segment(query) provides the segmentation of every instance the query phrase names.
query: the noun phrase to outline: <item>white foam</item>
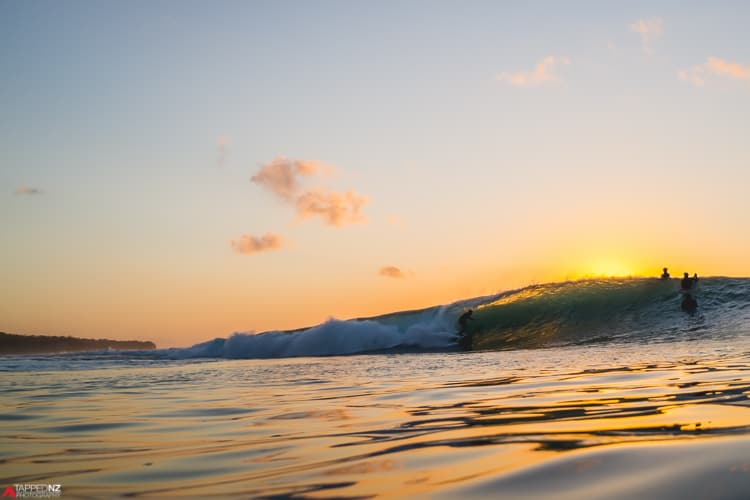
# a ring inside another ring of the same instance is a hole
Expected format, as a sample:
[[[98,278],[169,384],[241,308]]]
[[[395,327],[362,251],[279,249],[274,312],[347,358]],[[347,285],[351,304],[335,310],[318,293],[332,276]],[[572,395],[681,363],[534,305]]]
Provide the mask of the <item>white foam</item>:
[[[238,332],[225,339],[219,338],[183,349],[170,349],[162,351],[165,356],[178,359],[193,358],[223,358],[240,359],[340,355],[405,348],[429,350],[448,350],[456,348],[456,321],[459,314],[467,307],[494,300],[495,296],[476,298],[411,313],[381,316],[376,318],[349,320],[330,319],[322,324],[307,329],[290,332],[275,331],[258,334],[247,332]]]

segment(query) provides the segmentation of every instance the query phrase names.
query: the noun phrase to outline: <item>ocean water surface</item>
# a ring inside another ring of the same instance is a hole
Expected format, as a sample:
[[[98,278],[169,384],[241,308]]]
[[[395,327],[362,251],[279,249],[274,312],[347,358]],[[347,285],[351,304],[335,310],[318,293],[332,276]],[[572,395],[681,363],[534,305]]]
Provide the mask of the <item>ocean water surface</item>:
[[[0,357],[0,458],[3,484],[61,483],[64,498],[173,497],[196,498],[373,498],[378,497],[515,498],[747,498],[750,494],[750,291],[747,280],[716,278],[703,281],[695,294],[700,306],[695,314],[682,313],[673,284],[647,280],[606,280],[537,286],[447,306],[359,320],[333,321],[309,329],[261,334],[240,334],[184,349]],[[455,317],[468,306],[477,308],[470,329],[474,350],[462,351],[455,341]]]

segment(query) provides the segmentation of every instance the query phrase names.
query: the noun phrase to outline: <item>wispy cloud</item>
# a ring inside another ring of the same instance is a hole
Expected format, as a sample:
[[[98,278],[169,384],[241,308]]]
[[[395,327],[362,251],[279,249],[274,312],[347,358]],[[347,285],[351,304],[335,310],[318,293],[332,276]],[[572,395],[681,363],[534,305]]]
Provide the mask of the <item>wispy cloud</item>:
[[[327,164],[322,162],[306,160],[296,160],[294,163],[297,169],[301,174],[310,176],[312,175],[331,176],[336,172],[336,168],[332,165]]]
[[[698,87],[702,87],[705,85],[706,71],[705,66],[701,65],[696,65],[691,68],[687,69],[680,70],[678,73],[678,77],[680,80],[689,82]]]
[[[559,81],[559,69],[570,64],[570,59],[565,56],[548,56],[538,62],[532,71],[506,72],[497,75],[497,80],[519,87],[531,87],[554,82]]]
[[[677,75],[681,80],[689,82],[696,86],[700,87],[704,86],[708,77],[712,75],[724,78],[738,80],[750,80],[750,65],[727,61],[723,59],[715,57],[709,57],[703,64],[697,65],[687,69],[680,70]]]
[[[219,167],[223,167],[225,163],[227,158],[228,148],[232,142],[230,136],[222,135],[217,138],[217,143],[218,155],[217,164]]]
[[[268,189],[278,196],[287,201],[293,201],[299,194],[301,187],[298,176],[313,176],[317,174],[327,175],[333,168],[320,162],[300,160],[291,160],[283,156],[276,158],[267,164],[263,165],[257,174],[251,177],[251,181],[256,183]]]
[[[706,62],[706,66],[713,72],[718,75],[734,79],[746,79],[750,78],[750,65],[745,65],[738,63],[726,61],[722,59],[714,57],[710,57]]]
[[[402,279],[407,277],[407,274],[405,273],[399,268],[395,266],[384,266],[379,269],[378,274],[383,277]]]
[[[648,54],[653,54],[654,50],[653,45],[657,39],[661,37],[663,33],[663,21],[659,18],[653,18],[651,19],[641,19],[629,25],[630,31],[637,33],[640,35],[642,42],[643,50]]]
[[[321,176],[329,176],[334,170],[334,166],[319,162],[304,160],[291,160],[285,157],[278,157],[269,163],[262,166],[258,173],[251,178],[252,182],[256,183],[274,193],[278,198],[294,207],[300,219],[320,217],[325,224],[338,227],[361,222],[366,219],[359,211],[370,201],[366,196],[360,195],[351,190],[340,193],[323,188],[305,189],[302,184],[302,177]]]
[[[358,195],[351,190],[340,193],[318,190],[304,192],[296,199],[296,205],[298,216],[303,219],[320,216],[327,225],[341,226],[365,221],[364,216],[360,214],[360,209],[369,202],[367,197]]]
[[[239,253],[248,255],[260,252],[276,250],[283,246],[283,241],[280,236],[272,233],[267,233],[260,237],[251,235],[243,235],[237,240],[232,240],[230,243],[231,248],[235,251]]]
[[[284,157],[279,157],[267,164],[262,166],[258,173],[251,177],[251,181],[260,185],[268,189],[278,196],[287,201],[292,201],[299,190],[298,175],[308,175],[307,171],[298,167],[296,163],[291,161]]]
[[[26,195],[30,196],[42,194],[44,192],[37,188],[27,187],[20,187],[22,188],[18,188],[15,192],[16,195]]]

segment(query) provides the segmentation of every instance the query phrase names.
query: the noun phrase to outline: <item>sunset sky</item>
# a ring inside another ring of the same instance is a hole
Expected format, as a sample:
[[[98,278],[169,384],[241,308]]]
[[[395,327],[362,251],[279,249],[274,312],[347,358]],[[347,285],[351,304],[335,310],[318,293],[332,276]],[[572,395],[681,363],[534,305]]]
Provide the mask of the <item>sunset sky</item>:
[[[659,275],[662,267],[704,275],[750,276],[750,39],[747,35],[750,2],[449,2],[427,1],[362,2],[0,1],[0,332],[154,340],[161,347],[186,345],[238,331],[262,331],[313,325],[330,317],[349,318],[434,305],[529,284],[595,275]]]

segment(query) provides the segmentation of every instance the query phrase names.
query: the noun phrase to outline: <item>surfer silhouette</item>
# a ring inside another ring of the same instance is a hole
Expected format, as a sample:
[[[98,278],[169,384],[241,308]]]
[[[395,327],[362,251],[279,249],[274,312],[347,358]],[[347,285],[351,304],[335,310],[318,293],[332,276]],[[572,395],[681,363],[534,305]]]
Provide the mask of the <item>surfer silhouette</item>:
[[[463,337],[466,333],[466,328],[469,320],[473,319],[472,317],[473,313],[472,309],[469,309],[460,316],[457,322],[458,324],[458,335]]]
[[[667,267],[664,267],[663,270],[661,277],[662,280],[665,280],[670,278],[670,275]]]
[[[687,291],[692,289],[693,285],[697,283],[698,279],[697,272],[691,279],[686,271],[682,280],[681,281],[681,291]]]
[[[686,293],[683,297],[681,304],[681,309],[686,312],[691,313],[695,312],[697,310],[698,304],[696,300],[690,293]]]
[[[458,342],[463,351],[470,350],[472,345],[473,336],[466,331],[467,327],[468,321],[473,319],[472,316],[473,312],[470,308],[460,316],[457,322],[458,326]]]

